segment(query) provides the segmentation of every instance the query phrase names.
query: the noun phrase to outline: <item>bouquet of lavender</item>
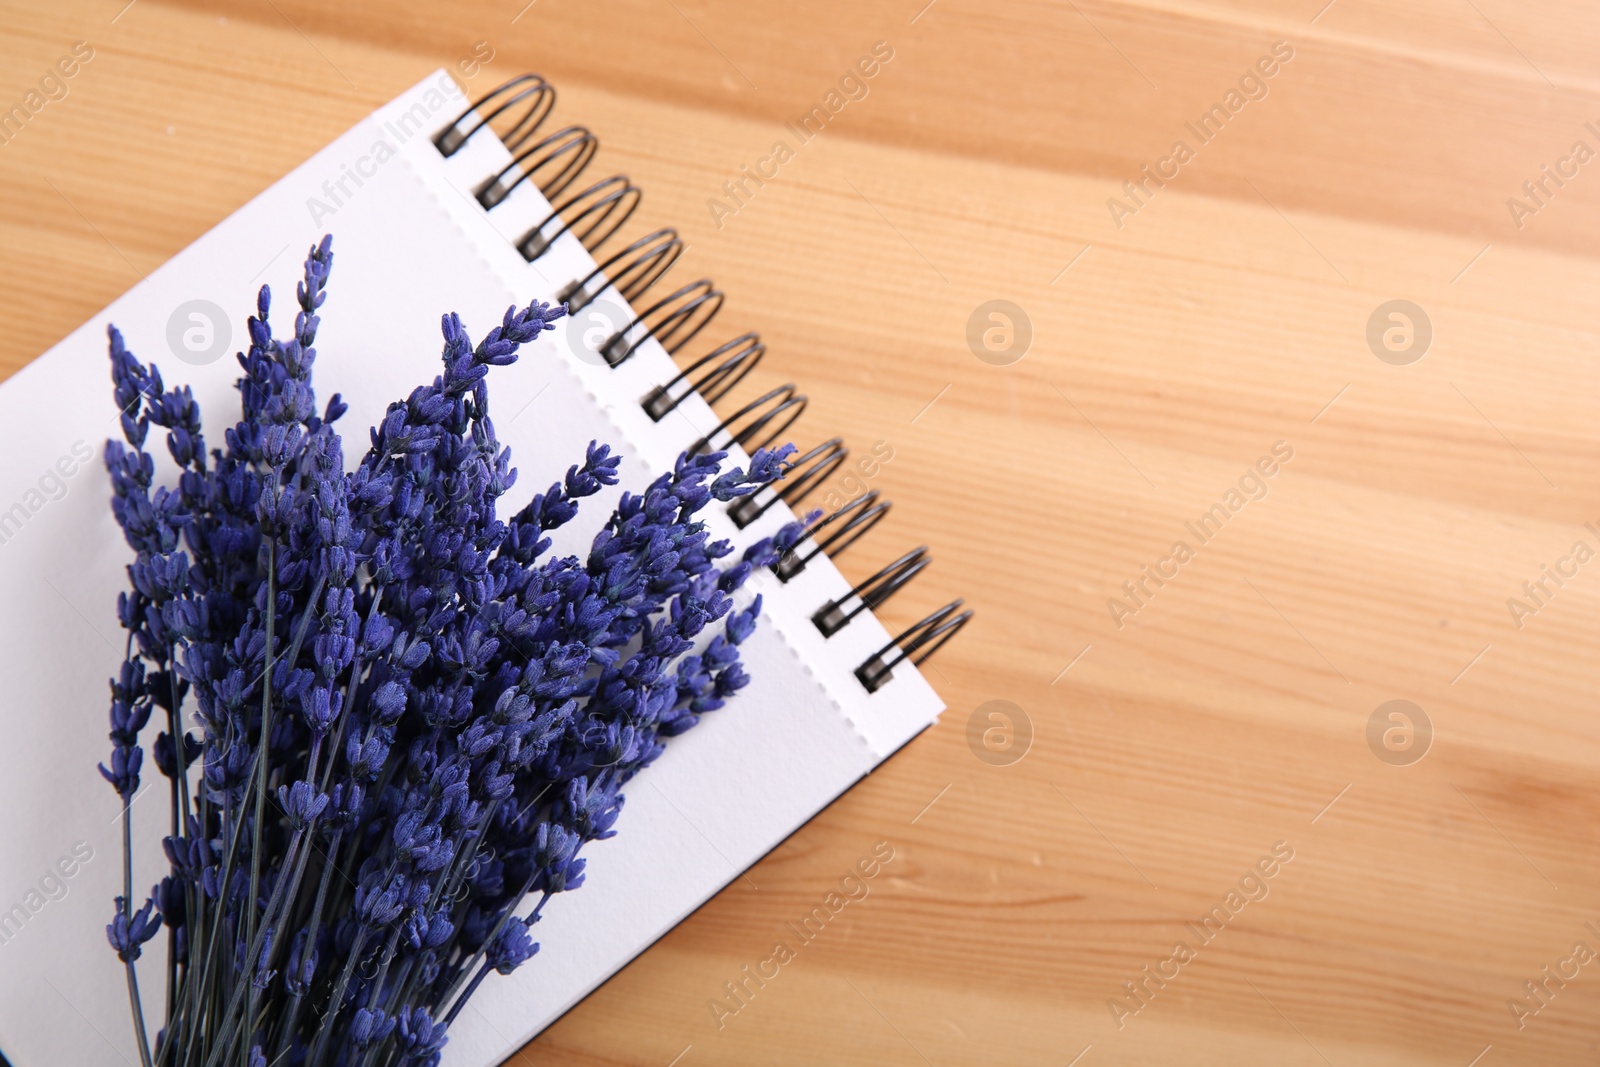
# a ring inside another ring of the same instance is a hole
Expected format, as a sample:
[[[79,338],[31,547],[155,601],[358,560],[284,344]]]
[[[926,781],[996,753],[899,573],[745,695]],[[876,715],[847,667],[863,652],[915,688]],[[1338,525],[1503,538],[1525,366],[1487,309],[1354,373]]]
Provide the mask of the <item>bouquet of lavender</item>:
[[[311,383],[315,338],[333,255],[327,237],[307,257],[292,337],[272,336],[269,289],[261,288],[238,383],[243,412],[220,449],[206,450],[198,407],[187,387],[169,388],[109,330],[112,374],[124,441],[106,444],[115,515],[136,557],[117,605],[127,652],[111,688],[111,760],[100,769],[123,803],[123,887],[107,937],[124,966],[143,1067],[434,1065],[450,1025],[490,971],[509,974],[538,951],[529,931],[552,896],[582,885],[585,843],[613,836],[625,782],[747,682],[738,651],[757,623],[761,599],[735,611],[731,594],[799,537],[797,525],[724,566],[730,545],[711,541],[695,514],[778,478],[792,448],[756,453],[748,471],[720,472],[722,454],[683,457],[641,495],[624,494],[585,559],[550,556],[548,533],[574,517],[581,499],[616,481],[618,460],[598,444],[565,477],[505,520],[495,510],[516,475],[489,419],[487,369],[506,365],[566,311],[534,301],[473,345],[457,315],[444,316],[443,374],[389,407],[360,462],[347,474],[336,422],[345,408],[336,394],[318,415]],[[164,876],[136,909],[129,807],[140,787],[143,729],[159,708],[152,756],[168,783],[171,812]],[[165,927],[165,1024],[151,1044],[145,1030],[136,960]],[[177,487],[157,487],[146,439],[152,425],[165,429]]]

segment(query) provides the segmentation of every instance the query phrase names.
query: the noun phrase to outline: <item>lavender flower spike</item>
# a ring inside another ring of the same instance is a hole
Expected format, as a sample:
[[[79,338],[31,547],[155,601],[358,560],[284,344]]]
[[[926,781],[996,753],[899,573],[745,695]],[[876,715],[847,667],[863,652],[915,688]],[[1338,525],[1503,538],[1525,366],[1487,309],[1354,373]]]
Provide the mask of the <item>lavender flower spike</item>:
[[[490,974],[509,974],[538,954],[533,928],[551,902],[585,882],[584,847],[620,832],[626,787],[675,737],[726,705],[748,681],[738,653],[760,619],[761,598],[737,607],[744,582],[798,539],[798,525],[730,560],[732,545],[711,539],[701,513],[781,477],[793,448],[757,452],[746,471],[724,469],[724,455],[685,456],[640,493],[624,493],[585,556],[551,556],[551,534],[618,477],[619,457],[597,442],[550,488],[506,508],[518,475],[490,417],[489,369],[513,364],[566,310],[536,301],[510,310],[476,345],[458,315],[443,315],[439,374],[389,405],[351,471],[335,423],[347,408],[337,395],[319,410],[313,383],[319,329],[334,257],[327,237],[308,250],[291,333],[273,332],[271,290],[261,288],[238,362],[239,418],[208,447],[193,394],[142,365],[112,329],[108,349],[121,438],[105,446],[114,513],[130,550],[129,588],[117,601],[127,652],[109,691],[110,757],[100,768],[124,807],[124,883],[106,936],[126,972],[142,1067],[296,1064],[302,1067],[402,1067],[437,1064],[455,1018]],[[158,709],[165,720],[151,750],[171,795],[171,831],[163,842],[166,871],[145,905],[134,911],[129,803],[140,787],[146,727]],[[166,927],[167,1016],[152,1049],[144,1033],[136,969]],[[148,444],[151,427],[162,428],[178,484],[159,486]]]

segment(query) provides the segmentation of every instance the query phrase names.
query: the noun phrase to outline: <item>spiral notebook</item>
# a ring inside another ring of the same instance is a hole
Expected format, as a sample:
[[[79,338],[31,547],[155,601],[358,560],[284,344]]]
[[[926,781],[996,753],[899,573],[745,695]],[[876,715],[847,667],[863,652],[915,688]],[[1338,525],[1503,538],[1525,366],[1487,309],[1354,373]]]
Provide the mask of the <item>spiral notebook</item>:
[[[134,353],[195,390],[212,437],[237,414],[235,353],[258,285],[291,292],[306,248],[331,231],[336,255],[316,367],[319,396],[344,393],[346,436],[376,422],[386,404],[437,373],[440,314],[457,310],[476,338],[529,298],[567,301],[573,317],[491,381],[496,426],[519,471],[512,507],[559,478],[592,438],[611,444],[622,456],[621,484],[592,503],[557,540],[556,551],[583,552],[622,488],[643,486],[687,448],[725,448],[742,463],[748,449],[793,439],[802,458],[781,487],[712,510],[711,531],[741,547],[780,528],[849,469],[850,450],[837,438],[808,448],[799,418],[807,399],[791,384],[742,401],[741,380],[767,353],[758,336],[716,337],[722,290],[681,270],[682,239],[670,228],[636,235],[628,228],[642,191],[625,177],[590,174],[599,141],[583,127],[553,128],[554,88],[527,74],[469,105],[448,75],[438,71],[327,146],[0,387],[0,595],[8,606],[0,632],[0,665],[12,687],[0,760],[0,801],[12,816],[0,823],[0,1051],[17,1067],[136,1062],[122,972],[102,933],[121,882],[118,801],[94,769],[106,746],[106,684],[121,658],[113,607],[129,556],[111,516],[99,449],[116,430],[105,349],[106,324],[116,322]],[[937,718],[943,705],[914,667],[967,621],[958,600],[892,636],[872,613],[929,565],[927,548],[885,552],[865,536],[890,507],[874,490],[842,505],[775,567],[751,578],[765,605],[761,628],[744,648],[751,684],[630,784],[617,838],[589,846],[586,886],[551,903],[535,932],[543,951],[516,974],[487,982],[452,1028],[444,1062],[452,1067],[489,1067],[510,1055]],[[154,882],[166,815],[159,800],[135,807],[136,884]],[[877,551],[888,565],[852,588],[829,556]],[[159,966],[142,974],[153,1033],[162,996]]]

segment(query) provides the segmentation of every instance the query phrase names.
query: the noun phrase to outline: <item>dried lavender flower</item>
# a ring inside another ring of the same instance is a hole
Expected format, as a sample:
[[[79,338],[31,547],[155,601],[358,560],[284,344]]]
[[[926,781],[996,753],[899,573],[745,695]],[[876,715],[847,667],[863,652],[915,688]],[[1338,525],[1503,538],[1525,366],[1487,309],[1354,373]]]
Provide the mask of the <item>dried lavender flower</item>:
[[[617,482],[618,459],[596,442],[559,482],[503,518],[499,504],[517,477],[490,417],[489,368],[506,366],[566,312],[537,301],[511,310],[475,345],[456,314],[442,317],[442,373],[388,408],[350,472],[334,425],[347,408],[337,395],[319,413],[312,382],[318,327],[334,256],[327,237],[307,257],[291,334],[273,334],[271,291],[262,286],[239,359],[240,417],[208,451],[198,407],[187,387],[170,388],[110,330],[112,384],[122,438],[105,446],[114,514],[134,555],[117,609],[127,647],[110,699],[110,759],[99,768],[124,805],[124,884],[106,935],[126,970],[143,1067],[214,1067],[233,1062],[370,1067],[437,1063],[451,1023],[489,973],[511,974],[539,951],[531,932],[551,898],[584,883],[583,846],[615,835],[627,781],[747,683],[737,650],[758,624],[760,597],[736,611],[733,597],[756,567],[769,565],[801,535],[798,523],[725,565],[732,546],[711,540],[699,513],[780,478],[792,447],[756,453],[747,471],[723,469],[724,455],[683,456],[640,494],[624,493],[585,558],[549,556],[550,533],[575,517],[582,500]],[[139,789],[145,730],[157,708],[163,721],[151,749],[172,801],[165,874],[136,911],[127,807]],[[168,932],[166,1022],[152,1046],[144,1034],[135,963],[163,926]],[[178,485],[155,486],[150,427],[162,427]]]

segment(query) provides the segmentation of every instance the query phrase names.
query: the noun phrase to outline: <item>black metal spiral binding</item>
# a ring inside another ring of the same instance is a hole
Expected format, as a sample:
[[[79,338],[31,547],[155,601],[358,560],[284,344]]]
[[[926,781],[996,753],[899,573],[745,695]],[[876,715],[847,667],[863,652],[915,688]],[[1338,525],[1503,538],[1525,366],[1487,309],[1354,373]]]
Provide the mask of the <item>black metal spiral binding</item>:
[[[478,132],[521,101],[530,100],[525,113],[501,139],[509,151],[515,153],[518,147],[542,125],[554,106],[556,94],[554,87],[538,74],[526,73],[508,81],[472,103],[453,123],[434,137],[434,144],[444,157],[450,158]],[[482,114],[484,106],[505,92],[513,94],[487,114]],[[459,127],[463,120],[474,113],[480,114],[479,122],[463,133]]]
[[[835,437],[815,447],[792,461],[790,468],[782,481],[735,500],[728,509],[728,514],[737,527],[743,529],[753,522],[780,500],[792,506],[835,471],[849,457],[849,450],[841,438]]]
[[[786,582],[802,571],[808,563],[820,553],[826,553],[830,559],[836,558],[885,517],[892,506],[892,501],[880,501],[879,490],[871,490],[843,505],[836,511],[809,529],[804,539],[781,556],[771,567],[781,581]],[[821,535],[836,523],[842,523],[825,538]],[[810,551],[801,551],[806,541],[812,542]]]
[[[737,337],[697,360],[665,385],[656,386],[641,401],[641,405],[654,422],[658,422],[682,403],[690,393],[698,393],[708,406],[713,404],[734,387],[760,360],[766,349],[754,332]],[[689,381],[690,376],[721,356],[722,362],[696,380]],[[672,390],[686,381],[688,388],[674,397]]]
[[[933,561],[925,544],[909,552],[858,584],[842,597],[827,602],[812,616],[812,620],[824,637],[832,636],[863,611],[874,610],[905,586]],[[846,611],[846,606],[853,598],[857,603]]]
[[[598,139],[585,127],[569,126],[544,137],[517,156],[474,193],[480,205],[489,211],[500,203],[522,182],[531,178],[548,200],[558,196],[581,175],[598,150]],[[556,167],[552,175],[542,181],[536,175],[549,167]]]
[[[571,233],[592,253],[618,232],[636,211],[643,193],[624,175],[615,175],[554,203],[582,174],[598,151],[598,140],[586,127],[568,126],[524,148],[551,114],[557,92],[541,75],[524,73],[483,95],[433,139],[443,157],[453,156],[476,134],[521,104],[525,107],[501,139],[513,160],[474,192],[484,210],[491,210],[529,178],[553,204],[549,215],[514,243],[529,263],[543,256],[563,234]],[[720,311],[725,294],[703,279],[674,291],[638,315],[599,347],[604,360],[613,368],[627,359],[649,336],[673,354],[699,334]],[[610,285],[631,305],[673,267],[686,248],[676,229],[663,228],[637,239],[556,294],[575,313],[591,303]],[[759,362],[767,350],[756,333],[744,333],[701,357],[666,384],[655,387],[639,401],[651,419],[658,422],[695,392],[709,405],[726,396]],[[808,398],[786,383],[735,411],[689,448],[691,455],[736,445],[753,452],[777,442],[805,410]],[[781,581],[788,582],[820,553],[836,558],[879,523],[893,506],[875,489],[847,502],[813,527],[771,567]],[[957,599],[902,632],[856,668],[854,674],[870,694],[886,684],[900,662],[922,663],[954,636],[974,615]],[[831,637],[861,613],[878,608],[932,563],[927,546],[918,546],[817,610],[811,619],[825,637]],[[850,455],[841,438],[832,438],[796,459],[782,488],[771,486],[736,501],[728,510],[736,525],[744,529],[780,501],[795,505],[832,475]],[[477,114],[476,123],[463,131],[462,122]]]
[[[672,267],[685,249],[676,229],[664,228],[638,239],[603,262],[581,280],[571,283],[558,292],[557,299],[568,304],[569,313],[575,313],[589,304],[609,285],[614,285],[622,296],[631,303]]]
[[[600,181],[553,207],[549,215],[517,242],[518,251],[530,262],[537,260],[565,233],[571,232],[591,254],[626,223],[640,203],[643,192],[624,175],[615,175]]]
[[[708,279],[701,279],[664,297],[649,308],[637,314],[634,319],[601,345],[599,351],[610,367],[615,367],[630,357],[644,340],[653,336],[669,354],[675,353],[681,346],[691,340],[715,318],[724,301],[724,294]]]
[[[692,456],[737,445],[750,452],[768,447],[782,435],[803,412],[808,402],[808,397],[797,393],[795,384],[789,383],[769,391],[721,421],[716,428],[690,446],[687,450]],[[786,413],[787,417],[760,441],[751,443],[773,420]],[[747,416],[751,417],[750,424],[735,431],[734,424]],[[721,444],[715,444],[718,435],[726,433],[729,439]]]
[[[974,616],[971,610],[959,611],[964,601],[958,598],[902,632],[859,666],[854,673],[869,693],[874,693],[892,679],[893,668],[908,658],[914,667],[925,661],[954,636]]]

